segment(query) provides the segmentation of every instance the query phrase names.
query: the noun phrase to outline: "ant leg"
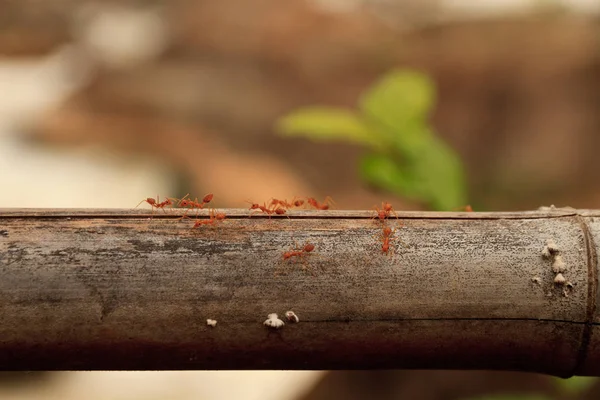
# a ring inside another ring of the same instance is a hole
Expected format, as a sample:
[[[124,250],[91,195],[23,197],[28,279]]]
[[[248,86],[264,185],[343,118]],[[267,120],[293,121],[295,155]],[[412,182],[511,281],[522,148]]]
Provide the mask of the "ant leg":
[[[390,237],[390,241],[397,241],[403,245],[405,247],[406,247],[406,243],[399,238],[400,237],[395,236],[394,237]],[[395,235],[396,231],[396,229],[394,229],[392,235]]]
[[[155,205],[151,205],[152,209],[151,214],[151,219],[150,217],[151,221],[153,218],[156,206]]]
[[[178,219],[181,220],[182,220],[186,218],[190,218],[187,215],[190,210],[190,208],[187,208],[183,215]]]
[[[304,271],[308,271],[309,274],[314,277],[316,276],[316,272],[315,272],[314,268],[309,265],[306,259],[306,258],[311,254],[303,253],[298,257],[300,257],[302,266],[302,268]]]
[[[250,212],[249,218],[253,217],[251,216],[257,213],[263,213],[263,211],[261,210],[254,210]],[[270,215],[269,216],[270,218]]]
[[[378,217],[380,209],[376,206],[374,206],[370,209],[373,211],[375,211],[375,215],[370,219],[374,219]]]
[[[273,209],[277,206],[279,205],[279,200],[276,199],[272,197],[264,204],[268,209]],[[268,207],[267,205],[268,203]]]
[[[178,207],[180,206],[181,202],[189,196],[189,193],[187,194],[183,197],[180,199],[178,199]]]
[[[336,202],[329,196],[327,196],[324,200],[322,204],[329,204],[331,206],[336,206]]]

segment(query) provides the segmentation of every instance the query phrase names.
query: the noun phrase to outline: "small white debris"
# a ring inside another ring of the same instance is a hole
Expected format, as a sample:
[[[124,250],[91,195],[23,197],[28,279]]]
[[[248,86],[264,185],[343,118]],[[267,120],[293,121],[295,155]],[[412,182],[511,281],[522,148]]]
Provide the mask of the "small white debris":
[[[548,239],[546,242],[546,246],[547,246],[549,251],[553,254],[558,252],[559,251],[558,247],[553,239]]]
[[[559,273],[555,276],[554,281],[554,283],[559,285],[563,285],[566,283],[566,279],[565,278],[562,274],[563,273]]]
[[[263,325],[276,329],[278,329],[285,325],[283,321],[279,319],[277,313],[273,313],[268,315],[268,319],[264,321]]]
[[[551,256],[551,254],[547,246],[546,245],[542,251],[542,256],[545,258],[550,258]]]
[[[299,317],[292,311],[287,311],[285,314],[287,320],[294,323],[298,323],[299,321]]]
[[[542,251],[542,256],[545,258],[549,258],[553,255],[558,253],[560,251],[559,250],[556,244],[553,239],[549,239],[546,241],[546,245]]]
[[[217,321],[212,319],[207,319],[206,321],[208,326],[215,327],[217,323]]]
[[[554,258],[553,264],[552,265],[552,269],[554,273],[561,273],[566,271],[566,267],[562,257],[561,255],[556,255]]]
[[[570,282],[568,282],[564,285],[569,289],[573,289],[574,285]]]
[[[538,284],[538,286],[541,282],[541,279],[540,278],[536,276],[536,277],[531,278],[531,280],[534,284]]]
[[[557,207],[553,204],[548,207],[546,206],[542,206],[537,209],[540,211],[548,211],[546,212],[553,211],[576,211],[576,209],[572,207],[569,206]]]
[[[569,297],[569,296],[568,292],[566,288],[564,288],[562,293],[564,297]]]

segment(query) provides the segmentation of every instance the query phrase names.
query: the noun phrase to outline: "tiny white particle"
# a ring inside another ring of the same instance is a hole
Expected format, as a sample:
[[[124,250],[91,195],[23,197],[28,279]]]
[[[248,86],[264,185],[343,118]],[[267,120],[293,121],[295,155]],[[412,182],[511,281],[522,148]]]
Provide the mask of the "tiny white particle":
[[[551,254],[547,246],[542,250],[542,256],[545,258],[550,258],[551,256]]]
[[[553,253],[558,252],[558,248],[554,240],[552,239],[548,239],[546,242],[546,244],[550,252]]]
[[[558,253],[559,251],[558,247],[554,241],[553,239],[549,239],[546,241],[546,245],[542,251],[542,256],[545,258],[549,258],[553,255]]]
[[[556,255],[554,259],[554,261],[552,265],[552,269],[554,273],[561,273],[566,271],[566,266],[561,255]]]
[[[299,317],[292,311],[287,311],[285,314],[287,320],[294,323],[298,323],[299,321]]]
[[[540,284],[541,280],[539,277],[534,277],[530,279],[532,280],[531,281],[536,284]]]
[[[559,273],[555,276],[554,281],[554,283],[559,285],[563,285],[566,283],[566,279],[565,278],[562,274],[563,273]]]
[[[279,319],[277,313],[273,313],[268,315],[268,319],[264,321],[263,325],[276,329],[278,329],[286,324],[280,319]]]
[[[217,323],[217,321],[212,319],[207,319],[206,321],[208,326],[215,327]]]

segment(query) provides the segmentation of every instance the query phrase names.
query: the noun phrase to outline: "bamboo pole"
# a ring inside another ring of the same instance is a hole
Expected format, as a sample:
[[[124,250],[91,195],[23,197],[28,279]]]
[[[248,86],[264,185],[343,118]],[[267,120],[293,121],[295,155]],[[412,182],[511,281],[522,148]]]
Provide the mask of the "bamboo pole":
[[[182,211],[102,210],[0,209],[0,370],[110,369],[114,370],[161,369],[363,369],[386,368],[486,369],[533,371],[561,376],[600,375],[600,317],[595,308],[599,294],[597,253],[600,240],[600,211],[561,209],[507,213],[436,213],[402,212],[384,224],[396,229],[391,242],[392,254],[382,254],[382,224],[366,211],[294,211],[287,216],[248,218],[248,210],[222,209],[229,217],[220,224],[192,229],[193,220],[179,220]],[[283,260],[283,253],[310,241],[316,249],[308,256]],[[277,313],[286,324],[278,329],[263,324],[270,313]],[[284,317],[285,311],[293,311],[301,321],[295,324]],[[555,284],[557,264],[565,283]],[[216,326],[207,325],[207,319],[217,320]]]

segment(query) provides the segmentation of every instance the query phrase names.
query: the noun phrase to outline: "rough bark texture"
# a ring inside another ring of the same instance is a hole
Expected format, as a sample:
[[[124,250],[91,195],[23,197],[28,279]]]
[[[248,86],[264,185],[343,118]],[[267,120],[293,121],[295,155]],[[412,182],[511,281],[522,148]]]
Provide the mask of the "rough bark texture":
[[[597,254],[600,241],[600,212],[564,209],[516,213],[400,213],[385,224],[396,228],[391,255],[381,254],[381,224],[364,211],[292,212],[289,217],[247,217],[247,210],[225,210],[229,218],[218,225],[191,230],[192,220],[178,220],[179,211],[157,212],[150,221],[146,210],[7,210],[0,210],[0,369],[334,369],[409,368],[497,369],[541,372],[560,376],[600,374],[600,316],[594,311],[597,300]],[[555,241],[568,269],[563,275],[574,286],[568,290],[553,283],[552,261],[541,256],[547,239]],[[293,309],[301,321],[275,330],[262,325],[268,313],[278,313],[283,320],[285,311]],[[314,252],[299,262],[283,262],[282,253],[306,242],[315,244]],[[215,328],[206,325],[207,317],[218,321]]]

